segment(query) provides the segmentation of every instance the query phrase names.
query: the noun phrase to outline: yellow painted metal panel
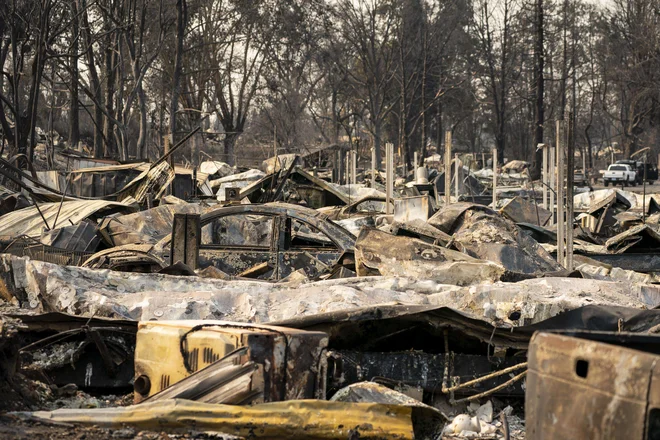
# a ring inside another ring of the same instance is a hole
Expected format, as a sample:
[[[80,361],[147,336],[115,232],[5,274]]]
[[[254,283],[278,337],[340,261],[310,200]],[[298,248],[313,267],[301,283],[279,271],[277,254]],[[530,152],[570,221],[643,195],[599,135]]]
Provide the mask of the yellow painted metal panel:
[[[103,427],[119,427],[126,424],[140,429],[173,430],[189,429],[209,430],[246,437],[265,439],[344,439],[358,437],[364,439],[414,439],[411,415],[412,409],[404,406],[369,403],[351,403],[316,400],[304,400],[269,403],[252,406],[239,406],[208,404],[176,399],[125,407],[94,409],[63,409],[50,412],[34,412],[32,417],[51,421],[95,425]]]

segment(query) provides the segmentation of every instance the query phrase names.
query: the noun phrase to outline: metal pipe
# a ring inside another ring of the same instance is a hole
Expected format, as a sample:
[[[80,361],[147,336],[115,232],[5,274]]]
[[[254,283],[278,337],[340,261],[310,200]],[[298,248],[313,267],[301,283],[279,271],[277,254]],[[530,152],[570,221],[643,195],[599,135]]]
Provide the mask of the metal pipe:
[[[574,230],[573,226],[574,218],[574,181],[575,159],[575,150],[574,121],[573,114],[570,113],[568,124],[567,149],[567,178],[566,201],[566,263],[565,267],[570,271],[573,270],[573,240]]]
[[[394,152],[394,145],[391,143],[387,143],[386,146],[386,214],[392,214],[391,199],[392,199],[394,182],[393,158]]]
[[[556,150],[555,146],[550,146],[548,154],[549,160],[549,186],[550,190],[549,197],[549,208],[552,214],[550,220],[549,224],[550,226],[555,224],[555,216],[556,212],[555,199],[556,189],[555,185],[556,179]]]
[[[451,202],[451,152],[452,134],[450,131],[446,131],[445,136],[445,156],[444,160],[445,184],[444,190],[445,194],[445,206],[448,206]]]
[[[557,259],[558,263],[565,267],[566,266],[565,253],[565,227],[564,198],[564,140],[563,136],[564,134],[562,121],[558,120],[556,124],[557,164]]]
[[[459,157],[458,153],[455,153],[454,157],[455,165],[455,192],[456,200],[458,203],[459,197]]]
[[[375,189],[376,183],[376,175],[375,177],[376,169],[376,152],[375,148],[376,147],[372,148],[371,167],[371,187]]]
[[[543,182],[542,195],[542,205],[544,209],[548,209],[548,190],[547,186],[548,182],[548,149],[544,144],[542,152],[542,178]]]
[[[492,185],[492,204],[494,210],[496,208],[497,198],[497,162],[498,164],[497,150],[495,147],[492,151],[493,158],[493,162],[492,166],[493,170]]]

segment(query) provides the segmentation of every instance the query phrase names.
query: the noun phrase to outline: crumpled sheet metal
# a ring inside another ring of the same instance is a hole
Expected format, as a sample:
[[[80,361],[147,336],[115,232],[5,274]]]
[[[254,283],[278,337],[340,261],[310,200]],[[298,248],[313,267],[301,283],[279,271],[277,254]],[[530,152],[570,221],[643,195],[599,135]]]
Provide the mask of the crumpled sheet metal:
[[[176,399],[124,407],[93,409],[63,409],[47,412],[24,413],[29,419],[117,428],[128,425],[141,429],[174,429],[187,430],[191,428],[237,435],[249,438],[280,439],[345,439],[349,438],[382,439],[414,439],[410,407],[372,403],[350,403],[315,400],[288,401],[247,406],[208,404]]]
[[[506,202],[505,205],[500,209],[500,213],[504,215],[511,220],[516,223],[524,222],[543,226],[548,222],[552,215],[549,211],[540,206],[533,201],[527,200],[520,197],[515,197]]]
[[[131,214],[109,218],[104,223],[105,235],[115,246],[119,246],[129,244],[155,244],[172,232],[174,214],[201,214],[203,210],[201,204],[171,204],[163,205],[147,210]]]
[[[431,280],[402,277],[365,277],[337,279],[305,283],[269,283],[241,280],[228,281],[190,276],[130,273],[62,266],[0,254],[0,279],[7,287],[6,295],[14,294],[29,312],[59,311],[84,316],[110,317],[137,320],[216,319],[255,323],[278,322],[294,318],[389,304],[449,307],[483,321],[518,326],[528,322],[538,322],[564,312],[588,305],[623,306],[638,309],[654,308],[660,304],[660,286],[623,281],[618,282],[568,278],[548,278],[527,280],[516,283],[500,282],[461,287],[442,284]]]
[[[448,206],[444,206],[435,213],[428,221],[428,223],[446,233],[451,235],[453,233],[456,223],[465,212],[469,210],[479,210],[491,214],[495,214],[495,211],[486,206],[464,202],[460,202],[458,203],[454,203]]]
[[[449,419],[439,409],[425,404],[407,395],[374,382],[359,382],[348,386],[337,391],[329,401],[344,402],[352,402],[357,403],[362,402],[366,402],[401,405],[421,409],[446,420]]]
[[[476,258],[497,262],[513,273],[540,275],[546,273],[558,273],[564,269],[532,238],[509,220],[497,214],[489,208],[467,203],[458,203],[438,211],[428,222],[449,234],[453,234],[454,246],[461,251]]]
[[[276,172],[280,170],[286,170],[291,167],[295,160],[299,160],[302,156],[292,153],[287,154],[283,154],[271,157],[263,161],[260,169],[267,174],[271,174]]]
[[[233,174],[233,168],[226,163],[219,161],[210,161],[203,161],[199,166],[199,172],[206,174],[210,176],[216,176],[220,178]]]
[[[167,161],[164,161],[144,171],[137,177],[126,185],[120,192],[119,199],[122,200],[128,197],[132,197],[140,203],[143,203],[149,193],[153,194],[154,199],[158,199],[165,191],[175,178],[176,174]]]
[[[358,276],[376,275],[395,276],[409,276],[438,281],[442,283],[462,286],[488,281],[495,281],[501,279],[505,272],[503,267],[491,261],[479,260],[459,252],[430,244],[418,239],[390,235],[377,229],[363,228],[356,242],[355,251],[357,272]]]
[[[221,319],[242,322],[265,322],[285,319],[299,315],[311,315],[328,311],[347,309],[355,307],[388,303],[418,304],[427,302],[427,295],[453,287],[431,282],[408,279],[354,278],[321,281],[307,284],[291,283],[271,284],[257,281],[237,280],[229,281],[189,276],[119,272],[58,265],[0,254],[0,277],[9,289],[31,312],[58,311],[84,316],[112,317],[139,320],[162,319]]]
[[[608,281],[602,280],[556,277],[558,278],[541,278],[525,280],[515,283],[498,282],[491,284],[474,285],[467,288],[469,295],[462,292],[449,292],[444,295],[434,295],[428,300],[432,303],[446,305],[465,312],[470,312],[473,316],[493,322],[505,322],[515,326],[535,324],[570,310],[589,305],[596,305],[642,309],[653,308],[660,305],[660,286],[636,283],[631,281]]]
[[[581,263],[574,268],[582,274],[583,278],[592,279],[616,281],[618,280],[625,281],[631,281],[636,283],[649,284],[660,282],[658,276],[652,273],[644,273],[622,269],[618,267],[608,267],[605,265],[601,265],[585,263]]]
[[[643,194],[620,190],[621,189],[604,189],[578,194],[574,196],[574,209],[577,211],[590,211],[591,207],[597,206],[616,193],[616,197],[630,205],[630,209],[639,211],[642,209],[644,198]],[[646,193],[646,206],[647,210],[653,198],[656,203],[660,201],[660,194],[650,194]]]
[[[640,440],[657,438],[659,431],[657,409],[660,405],[660,389],[657,382],[660,377],[660,358],[657,353],[658,335],[637,335],[618,331],[609,333],[569,332],[557,334],[542,332],[535,334],[530,343],[525,407],[527,438],[539,440],[554,439],[617,439]]]
[[[635,245],[645,249],[656,249],[660,248],[660,232],[657,225],[641,224],[633,227],[607,240],[605,246],[607,252],[613,254],[619,254],[624,253]]]
[[[120,203],[101,200],[81,200],[77,201],[67,201],[63,202],[60,210],[60,203],[41,203],[38,207],[52,229],[55,224],[55,218],[57,217],[57,225],[61,226],[75,224],[95,214],[104,215],[118,212],[129,213],[135,211],[135,207],[127,203]],[[43,220],[36,207],[32,206],[5,215],[0,218],[0,237],[6,237],[15,238],[21,235],[38,238],[45,227]]]
[[[254,169],[245,172],[227,176],[210,181],[210,185],[217,197],[217,201],[225,201],[225,188],[239,188],[242,190],[250,187],[265,177],[265,175],[262,171]]]
[[[95,252],[100,241],[100,238],[98,234],[99,228],[97,224],[90,221],[84,220],[74,225],[70,224],[43,232],[40,238],[40,242],[45,245],[51,246],[57,248],[72,251]]]

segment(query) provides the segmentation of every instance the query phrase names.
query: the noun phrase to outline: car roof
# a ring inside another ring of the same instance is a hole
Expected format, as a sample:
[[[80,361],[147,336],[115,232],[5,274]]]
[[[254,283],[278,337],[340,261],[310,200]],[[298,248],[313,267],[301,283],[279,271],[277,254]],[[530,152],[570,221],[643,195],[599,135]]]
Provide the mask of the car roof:
[[[334,222],[325,214],[314,209],[292,204],[277,202],[262,204],[245,204],[224,206],[208,211],[201,216],[200,220],[202,225],[215,218],[243,213],[247,214],[264,215],[286,215],[292,218],[297,219],[314,226],[318,227],[334,241],[338,244],[345,248],[354,248],[355,236],[342,226]],[[332,231],[324,231],[322,229],[332,229]]]

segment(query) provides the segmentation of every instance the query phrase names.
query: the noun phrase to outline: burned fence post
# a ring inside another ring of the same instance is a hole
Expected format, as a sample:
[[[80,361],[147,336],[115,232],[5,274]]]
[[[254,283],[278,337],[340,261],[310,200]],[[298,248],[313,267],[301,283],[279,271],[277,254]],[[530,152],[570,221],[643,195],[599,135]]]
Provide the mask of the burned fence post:
[[[193,270],[197,269],[198,265],[199,250],[201,239],[201,223],[199,214],[175,214],[172,231],[172,244],[170,260],[170,264],[175,264],[180,261],[185,264]]]
[[[450,130],[445,133],[445,155],[444,159],[445,165],[444,169],[445,177],[445,185],[444,189],[445,195],[445,205],[448,206],[451,202],[451,152],[452,134]]]

